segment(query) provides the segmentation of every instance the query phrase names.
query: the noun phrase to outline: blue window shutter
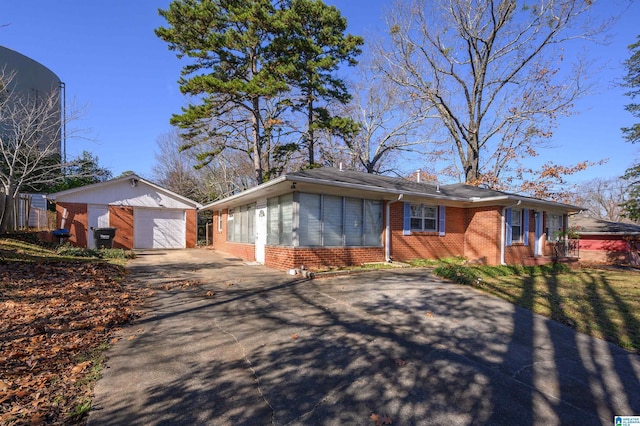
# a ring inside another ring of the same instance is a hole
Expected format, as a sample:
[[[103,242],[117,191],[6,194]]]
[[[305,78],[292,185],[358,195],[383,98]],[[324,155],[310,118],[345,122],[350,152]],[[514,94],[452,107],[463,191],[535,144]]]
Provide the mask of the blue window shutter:
[[[511,246],[512,244],[512,210],[511,208],[507,208],[505,212],[506,234],[506,246]]]
[[[529,209],[523,209],[523,242],[525,246],[528,246],[529,242],[529,219],[530,221],[529,213]]]
[[[403,228],[403,235],[411,235],[411,207],[410,202],[404,202]]]
[[[444,206],[439,206],[438,213],[438,220],[439,226],[438,224],[439,232],[439,236],[445,236],[445,229],[446,219],[445,221],[446,207]]]

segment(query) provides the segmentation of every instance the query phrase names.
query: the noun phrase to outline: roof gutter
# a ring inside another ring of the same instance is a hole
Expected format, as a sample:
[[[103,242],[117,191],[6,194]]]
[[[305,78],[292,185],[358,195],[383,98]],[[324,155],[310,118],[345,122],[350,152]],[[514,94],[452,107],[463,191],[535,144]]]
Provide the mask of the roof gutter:
[[[286,176],[281,176],[268,182],[262,184],[233,195],[229,197],[226,197],[220,200],[214,201],[202,207],[201,210],[206,210],[224,202],[225,203],[232,201],[238,198],[247,196],[264,189],[278,184],[282,182],[287,180]]]

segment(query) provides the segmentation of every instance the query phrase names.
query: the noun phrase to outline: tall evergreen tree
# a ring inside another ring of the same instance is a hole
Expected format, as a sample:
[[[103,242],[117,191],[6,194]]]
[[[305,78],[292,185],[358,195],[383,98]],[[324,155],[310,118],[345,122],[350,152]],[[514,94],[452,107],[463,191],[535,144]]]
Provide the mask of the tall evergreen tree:
[[[290,85],[297,90],[297,96],[291,96],[292,108],[305,114],[306,128],[303,137],[303,146],[307,148],[309,167],[315,167],[316,130],[321,129],[339,133],[353,133],[354,124],[348,119],[331,116],[322,101],[326,103],[335,101],[345,104],[350,101],[351,97],[344,82],[336,73],[342,64],[353,65],[357,63],[355,57],[361,53],[360,47],[363,43],[362,37],[346,34],[347,22],[338,9],[327,5],[320,0],[287,0],[284,4],[276,23],[279,36],[273,45],[272,53],[277,60],[281,71]]]
[[[182,109],[182,113],[173,115],[171,123],[182,129],[182,136],[185,140],[184,149],[198,145],[207,145],[211,148],[199,155],[203,162],[209,161],[228,147],[240,147],[248,142],[249,147],[241,148],[249,152],[254,164],[256,184],[263,183],[263,163],[261,102],[288,89],[286,82],[267,59],[267,51],[273,41],[273,28],[276,9],[270,0],[173,0],[166,10],[159,9],[159,14],[166,19],[168,26],[156,29],[156,35],[169,44],[169,49],[175,51],[179,58],[189,58],[189,63],[183,67],[179,83],[182,94],[190,95],[190,104]]]
[[[631,56],[624,62],[627,69],[627,74],[623,77],[624,81],[623,86],[630,89],[624,94],[628,96],[634,101],[640,94],[640,36],[638,36],[637,41],[629,46]],[[627,170],[623,178],[629,181],[629,186],[628,199],[623,205],[625,212],[625,216],[635,221],[640,221],[640,163],[636,163],[635,165]],[[635,143],[640,142],[640,121],[629,127],[621,128],[625,138],[628,142]],[[640,104],[636,102],[632,102],[624,107],[636,118],[640,118]]]

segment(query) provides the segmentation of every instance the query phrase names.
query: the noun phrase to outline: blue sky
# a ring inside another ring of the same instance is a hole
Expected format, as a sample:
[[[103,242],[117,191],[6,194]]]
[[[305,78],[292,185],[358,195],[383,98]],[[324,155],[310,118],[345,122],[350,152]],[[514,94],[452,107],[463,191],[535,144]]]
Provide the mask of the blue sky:
[[[177,84],[182,63],[154,33],[153,29],[165,24],[156,9],[168,7],[168,0],[154,2],[123,0],[99,1],[75,0],[25,0],[5,2],[0,19],[0,44],[32,58],[54,71],[67,86],[67,104],[84,109],[82,117],[71,124],[81,138],[68,139],[67,152],[71,158],[86,150],[98,156],[101,165],[110,169],[116,176],[124,171],[132,170],[143,176],[150,177],[159,136],[170,131],[169,118],[185,103]],[[585,160],[595,161],[608,158],[608,163],[571,177],[572,182],[621,175],[640,155],[640,147],[625,143],[621,135],[620,128],[633,122],[633,117],[623,109],[630,99],[621,94],[625,91],[613,84],[624,75],[623,61],[629,56],[627,48],[640,32],[637,23],[640,16],[640,3],[635,1],[611,31],[611,42],[606,46],[591,45],[589,52],[601,64],[593,72],[594,94],[580,100],[576,105],[577,115],[561,119],[553,137],[554,149],[544,152],[543,157],[567,164]],[[382,27],[383,9],[390,6],[390,0],[326,0],[330,4],[337,6],[348,20],[350,32],[365,36]],[[610,1],[601,0],[597,5],[601,13],[609,13]],[[619,6],[627,0],[614,0]]]

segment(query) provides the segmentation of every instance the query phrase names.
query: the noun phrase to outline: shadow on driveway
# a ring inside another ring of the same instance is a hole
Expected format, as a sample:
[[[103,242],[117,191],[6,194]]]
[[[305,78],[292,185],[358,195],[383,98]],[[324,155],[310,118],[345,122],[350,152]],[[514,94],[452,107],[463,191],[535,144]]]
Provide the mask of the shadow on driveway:
[[[122,334],[121,339],[109,352],[108,368],[97,385],[89,425],[139,424],[166,425],[214,424],[219,425],[354,424],[367,425],[391,419],[393,425],[472,424],[612,424],[613,416],[640,414],[640,358],[613,345],[574,332],[569,328],[493,297],[433,277],[428,270],[387,270],[306,282],[261,266],[251,266],[207,250],[186,250],[139,257],[127,267],[134,285],[155,288],[147,314]]]

